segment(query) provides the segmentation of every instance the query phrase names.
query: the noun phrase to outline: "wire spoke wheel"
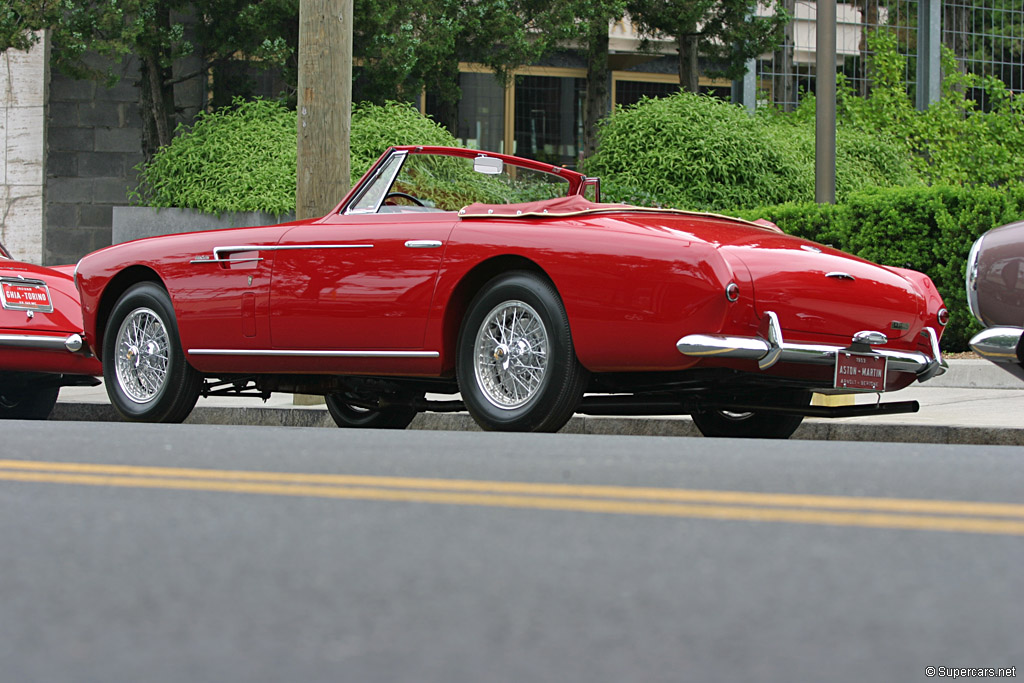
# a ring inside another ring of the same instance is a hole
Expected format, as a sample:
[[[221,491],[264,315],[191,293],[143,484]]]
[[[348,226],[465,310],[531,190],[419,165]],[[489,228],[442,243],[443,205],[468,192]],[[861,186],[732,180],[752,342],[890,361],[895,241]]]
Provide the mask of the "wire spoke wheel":
[[[111,311],[102,345],[104,381],[111,403],[121,416],[132,421],[181,423],[189,414],[197,402],[204,378],[186,361],[179,336],[175,311],[168,292],[155,282],[141,282],[129,288],[118,300]]]
[[[486,430],[551,432],[560,430],[574,413],[584,391],[589,376],[576,357],[567,314],[555,286],[540,274],[526,271],[510,271],[496,276],[483,286],[471,302],[462,323],[457,345],[456,372],[459,388],[468,411],[479,426]]]
[[[506,301],[493,308],[486,316],[477,333],[475,345],[475,376],[485,398],[498,408],[507,409],[518,408],[534,398],[542,385],[548,362],[549,339],[547,330],[538,312],[522,301]]]
[[[124,319],[118,331],[116,345],[116,378],[121,389],[127,397],[140,404],[150,402],[158,395],[166,380],[169,362],[169,339],[166,326],[158,314],[150,308],[141,308],[134,311]]]

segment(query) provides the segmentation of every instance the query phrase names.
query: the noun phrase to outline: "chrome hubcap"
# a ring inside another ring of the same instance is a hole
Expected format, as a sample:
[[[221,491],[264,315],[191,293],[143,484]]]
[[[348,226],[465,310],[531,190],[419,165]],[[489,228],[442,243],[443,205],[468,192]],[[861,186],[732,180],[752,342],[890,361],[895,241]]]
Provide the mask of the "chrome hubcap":
[[[157,395],[165,383],[169,361],[169,337],[165,325],[156,312],[147,308],[140,308],[132,312],[122,323],[117,334],[115,354],[115,369],[117,382],[124,395],[133,401],[141,404],[151,402]]]
[[[547,331],[538,313],[529,305],[520,301],[507,301],[497,306],[486,315],[477,333],[475,343],[475,372],[477,384],[489,402],[501,409],[515,409],[528,403],[539,391],[546,371],[549,342]]]

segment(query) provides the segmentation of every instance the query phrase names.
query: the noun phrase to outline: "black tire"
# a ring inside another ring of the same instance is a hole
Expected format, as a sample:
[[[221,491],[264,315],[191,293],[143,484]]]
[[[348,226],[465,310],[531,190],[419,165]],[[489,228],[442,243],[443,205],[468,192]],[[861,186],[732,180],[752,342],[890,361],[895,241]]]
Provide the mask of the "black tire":
[[[575,355],[568,318],[558,293],[551,283],[535,274],[524,271],[512,271],[496,277],[485,285],[470,304],[461,328],[457,347],[456,372],[463,400],[469,413],[483,429],[501,431],[556,432],[569,420],[577,408],[586,385],[587,374]],[[504,339],[497,338],[501,330],[507,333]]]
[[[47,420],[52,412],[58,398],[60,386],[44,386],[40,387],[26,386],[20,387],[0,387],[0,419]]]
[[[130,421],[172,423],[182,422],[194,408],[202,385],[202,376],[186,362],[181,344],[172,304],[168,293],[156,283],[144,282],[130,287],[115,304],[106,327],[103,345],[103,361],[104,381],[111,403],[122,417]]]
[[[401,406],[392,406],[376,410],[367,409],[355,406],[346,401],[346,395],[342,393],[335,393],[325,397],[327,409],[339,428],[349,428],[405,429],[419,413],[414,408]]]
[[[793,434],[803,421],[804,416],[758,412],[733,413],[721,410],[709,410],[692,413],[691,418],[704,437],[787,439]],[[798,391],[775,396],[774,400],[781,405],[800,407],[808,405],[811,399],[811,392]]]

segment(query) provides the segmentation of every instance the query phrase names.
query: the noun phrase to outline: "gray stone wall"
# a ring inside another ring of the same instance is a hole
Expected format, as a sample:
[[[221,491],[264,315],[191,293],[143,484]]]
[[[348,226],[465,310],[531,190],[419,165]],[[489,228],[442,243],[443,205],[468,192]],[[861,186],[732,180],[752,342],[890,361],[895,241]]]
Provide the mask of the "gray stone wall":
[[[55,71],[51,76],[48,119],[45,200],[46,227],[44,245],[44,264],[73,263],[86,253],[111,243],[112,206],[128,205],[128,192],[137,185],[135,166],[142,161],[141,142],[142,121],[138,109],[138,91],[134,84],[139,70],[133,60],[127,60],[121,67],[122,79],[110,89],[104,83],[90,80],[73,80]]]
[[[47,35],[40,32],[38,43],[28,52],[8,50],[0,54],[0,239],[15,258],[35,263],[42,263],[43,225],[43,206],[46,88],[48,73],[48,54]]]

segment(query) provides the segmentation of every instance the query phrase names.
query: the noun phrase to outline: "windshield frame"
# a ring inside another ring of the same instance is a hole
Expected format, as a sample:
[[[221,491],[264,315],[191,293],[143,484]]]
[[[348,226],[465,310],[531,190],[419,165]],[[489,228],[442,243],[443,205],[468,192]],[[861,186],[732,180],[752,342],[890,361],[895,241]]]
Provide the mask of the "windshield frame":
[[[364,207],[357,208],[360,203],[373,184],[379,180],[383,170],[387,169],[396,155],[402,156],[395,168],[400,169],[411,155],[432,155],[456,157],[472,160],[480,157],[498,159],[507,165],[552,175],[567,183],[567,189],[564,196],[583,194],[588,180],[595,180],[573,170],[538,161],[497,153],[465,148],[430,146],[394,146],[387,149],[335,209],[334,214],[363,215],[374,213],[379,209],[379,203],[372,212]],[[393,175],[397,177],[397,169]]]

